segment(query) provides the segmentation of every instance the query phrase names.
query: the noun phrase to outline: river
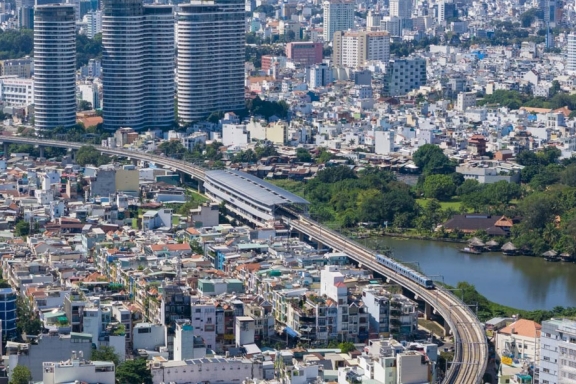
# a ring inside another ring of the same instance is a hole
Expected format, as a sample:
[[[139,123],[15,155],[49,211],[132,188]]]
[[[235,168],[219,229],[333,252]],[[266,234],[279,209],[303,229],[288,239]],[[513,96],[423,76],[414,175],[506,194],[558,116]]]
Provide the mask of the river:
[[[505,256],[498,252],[477,255],[460,253],[458,249],[463,244],[446,243],[442,242],[384,237],[358,240],[374,249],[381,249],[385,246],[391,247],[395,258],[407,262],[417,262],[421,270],[428,275],[442,275],[445,283],[455,285],[462,280],[474,285],[479,292],[490,300],[505,305],[525,310],[550,309],[556,306],[576,307],[576,263],[546,262],[543,258],[522,256]],[[436,280],[442,280],[439,276]]]

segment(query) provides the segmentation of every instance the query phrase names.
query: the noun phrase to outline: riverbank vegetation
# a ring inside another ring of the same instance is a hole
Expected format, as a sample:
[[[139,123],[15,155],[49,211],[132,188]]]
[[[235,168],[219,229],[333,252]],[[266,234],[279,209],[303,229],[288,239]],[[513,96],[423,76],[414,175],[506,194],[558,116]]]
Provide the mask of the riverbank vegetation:
[[[359,227],[368,226],[394,233],[407,233],[417,237],[462,239],[467,237],[457,230],[453,231],[444,230],[441,224],[456,214],[476,212],[507,217],[515,221],[508,238],[500,237],[496,239],[500,244],[510,240],[525,253],[539,255],[551,249],[576,256],[576,159],[559,161],[560,151],[552,147],[548,147],[536,153],[527,151],[519,153],[517,162],[525,167],[519,173],[521,184],[502,181],[490,184],[481,184],[472,179],[464,180],[463,176],[455,172],[455,164],[447,158],[439,147],[432,145],[424,145],[414,153],[413,160],[422,172],[415,187],[398,180],[394,173],[379,168],[367,167],[357,173],[346,166],[328,167],[318,173],[316,177],[306,182],[290,180],[272,180],[273,183],[305,198],[311,202],[310,213],[311,217],[336,229],[357,231]],[[477,236],[486,240],[489,236],[484,230],[467,236]]]
[[[477,314],[480,321],[486,321],[495,317],[510,317],[514,315],[518,315],[522,318],[535,321],[539,323],[545,320],[555,317],[576,317],[576,307],[563,307],[559,306],[555,307],[551,310],[537,310],[529,311],[517,309],[492,302],[477,292],[474,286],[465,282],[459,282],[452,292],[457,296],[462,298],[465,303],[474,307],[478,304],[478,310]]]

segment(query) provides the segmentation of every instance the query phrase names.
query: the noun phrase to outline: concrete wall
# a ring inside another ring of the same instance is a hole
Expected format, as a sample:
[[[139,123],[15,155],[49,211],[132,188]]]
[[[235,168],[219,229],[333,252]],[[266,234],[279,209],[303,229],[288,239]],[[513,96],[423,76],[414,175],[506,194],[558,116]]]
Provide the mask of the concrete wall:
[[[135,169],[131,170],[122,169],[118,169],[115,176],[116,190],[119,191],[139,191],[139,170]]]
[[[91,192],[91,196],[108,196],[116,192],[116,170],[105,170],[99,169],[97,172],[97,176],[95,180],[90,182]]]

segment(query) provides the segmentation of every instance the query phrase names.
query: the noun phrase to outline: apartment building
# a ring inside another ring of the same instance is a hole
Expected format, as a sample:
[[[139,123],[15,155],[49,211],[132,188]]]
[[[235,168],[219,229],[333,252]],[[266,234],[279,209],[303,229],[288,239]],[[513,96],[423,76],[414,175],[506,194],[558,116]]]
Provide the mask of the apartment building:
[[[572,384],[576,383],[576,321],[568,319],[552,319],[543,322],[540,335],[539,366],[536,373],[534,382],[541,384]]]
[[[387,96],[402,96],[413,90],[417,89],[421,86],[426,84],[427,75],[426,72],[426,59],[415,58],[413,59],[409,59],[391,60],[386,69],[386,73],[384,79],[384,85],[383,94]]]
[[[354,10],[355,4],[353,1],[345,0],[329,0],[323,2],[323,37],[325,42],[331,41],[336,31],[345,31],[354,28]]]
[[[334,34],[333,41],[333,64],[336,66],[345,66],[354,68],[365,65],[369,61],[379,61],[387,63],[390,59],[390,36],[388,32],[384,31],[339,31]]]

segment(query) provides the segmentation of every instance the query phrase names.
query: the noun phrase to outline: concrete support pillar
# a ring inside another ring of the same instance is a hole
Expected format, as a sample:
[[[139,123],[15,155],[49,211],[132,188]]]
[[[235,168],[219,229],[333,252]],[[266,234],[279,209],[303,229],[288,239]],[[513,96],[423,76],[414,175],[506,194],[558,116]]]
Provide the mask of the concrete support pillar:
[[[8,152],[9,144],[6,142],[4,142],[3,145],[3,153],[5,158],[9,157],[8,156]]]
[[[42,158],[46,157],[44,155],[44,146],[39,146],[39,154],[41,158]]]
[[[303,233],[299,232],[298,233],[298,237],[299,241],[304,241],[304,237]]]
[[[425,306],[424,317],[426,320],[432,320],[433,308],[429,303],[425,302]]]
[[[203,194],[205,191],[204,186],[204,182],[202,180],[198,180],[197,182],[198,186],[198,193],[199,193]]]
[[[444,331],[444,337],[449,336],[451,332],[451,330],[447,321],[444,321],[443,327]]]

